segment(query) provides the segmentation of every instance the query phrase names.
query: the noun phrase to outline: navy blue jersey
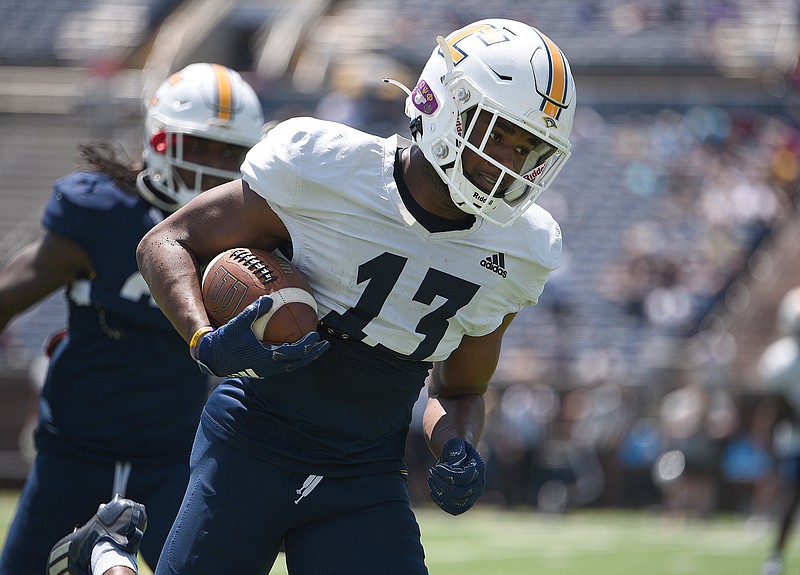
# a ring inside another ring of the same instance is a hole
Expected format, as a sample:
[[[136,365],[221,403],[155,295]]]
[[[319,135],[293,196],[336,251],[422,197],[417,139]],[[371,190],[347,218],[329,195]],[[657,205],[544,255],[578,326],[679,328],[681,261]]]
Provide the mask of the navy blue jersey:
[[[67,289],[69,309],[68,337],[55,349],[43,389],[37,443],[39,449],[79,454],[100,460],[143,462],[187,457],[207,392],[207,377],[202,374],[188,353],[187,346],[154,302],[136,264],[135,249],[142,236],[164,216],[137,195],[124,193],[104,174],[76,172],[57,181],[42,220],[46,228],[79,244],[89,256],[95,269],[94,277],[76,280]]]

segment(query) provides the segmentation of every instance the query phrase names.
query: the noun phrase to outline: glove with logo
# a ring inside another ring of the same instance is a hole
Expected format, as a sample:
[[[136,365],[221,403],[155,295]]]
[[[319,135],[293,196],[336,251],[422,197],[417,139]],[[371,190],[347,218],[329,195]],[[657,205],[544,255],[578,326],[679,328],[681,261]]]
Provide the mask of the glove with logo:
[[[220,377],[245,377],[261,379],[283,372],[288,372],[308,364],[313,361],[329,348],[329,341],[321,340],[319,333],[315,331],[310,332],[297,342],[278,345],[265,344],[258,340],[252,329],[253,323],[260,317],[268,312],[272,306],[273,300],[265,294],[246,308],[229,322],[215,330],[203,328],[195,334],[190,345],[191,353],[203,372]]]
[[[458,515],[467,511],[475,504],[484,491],[486,483],[485,465],[479,453],[470,443],[458,438],[453,438],[446,443],[437,464],[430,468],[428,482],[431,498],[440,508],[452,515]]]

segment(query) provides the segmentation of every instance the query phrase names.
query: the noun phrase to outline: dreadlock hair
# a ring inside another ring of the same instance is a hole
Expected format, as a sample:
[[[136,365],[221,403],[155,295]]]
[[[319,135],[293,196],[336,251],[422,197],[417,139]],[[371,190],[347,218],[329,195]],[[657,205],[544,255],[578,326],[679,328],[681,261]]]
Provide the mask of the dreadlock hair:
[[[121,146],[108,143],[94,143],[90,144],[78,144],[78,150],[85,170],[103,173],[111,177],[122,190],[132,195],[137,195],[136,181],[137,175],[144,167],[142,163],[133,161]]]

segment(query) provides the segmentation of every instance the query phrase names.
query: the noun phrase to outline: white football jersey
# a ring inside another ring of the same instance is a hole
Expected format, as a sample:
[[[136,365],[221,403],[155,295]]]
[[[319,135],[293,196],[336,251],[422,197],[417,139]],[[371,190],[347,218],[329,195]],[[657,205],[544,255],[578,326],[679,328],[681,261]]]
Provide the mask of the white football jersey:
[[[315,293],[322,321],[369,345],[385,348],[411,360],[444,361],[465,336],[482,336],[494,331],[508,314],[536,304],[550,272],[560,265],[561,230],[549,213],[535,204],[510,227],[502,228],[478,218],[470,229],[431,233],[412,217],[402,200],[393,175],[397,148],[409,147],[412,143],[396,135],[385,139],[339,124],[308,118],[294,118],[278,125],[250,151],[242,167],[243,180],[267,201],[287,227],[293,242],[293,264],[306,275]]]

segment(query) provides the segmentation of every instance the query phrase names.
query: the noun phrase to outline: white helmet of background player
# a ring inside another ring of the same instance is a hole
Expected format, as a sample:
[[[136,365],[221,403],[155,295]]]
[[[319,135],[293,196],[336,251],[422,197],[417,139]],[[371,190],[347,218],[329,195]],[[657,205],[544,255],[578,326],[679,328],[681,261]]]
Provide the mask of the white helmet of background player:
[[[253,89],[237,72],[219,64],[197,63],[188,66],[170,76],[157,90],[146,105],[144,133],[144,155],[145,169],[139,177],[139,190],[149,202],[166,211],[174,211],[203,191],[202,183],[204,175],[231,180],[241,177],[239,172],[219,169],[190,162],[184,158],[184,135],[250,148],[260,139],[264,118],[261,104]],[[194,178],[181,178],[177,168],[193,174]]]
[[[777,327],[781,334],[788,336],[800,336],[800,287],[796,287],[791,290],[784,296],[779,305],[777,313]]]
[[[487,19],[473,23],[450,34],[446,39],[438,38],[439,46],[432,53],[406,103],[406,113],[410,118],[413,139],[448,186],[453,200],[462,211],[480,216],[500,226],[508,226],[536,201],[538,197],[552,182],[570,155],[570,137],[576,105],[575,87],[569,63],[562,52],[548,37],[529,25],[507,19]],[[482,152],[497,118],[503,118],[536,136],[541,142],[529,154],[520,173],[516,173]],[[462,169],[462,153],[468,148],[503,171],[489,194],[466,178]],[[473,134],[478,113],[491,114],[492,120],[485,134]],[[513,182],[504,193],[502,188],[509,180],[513,176]]]

